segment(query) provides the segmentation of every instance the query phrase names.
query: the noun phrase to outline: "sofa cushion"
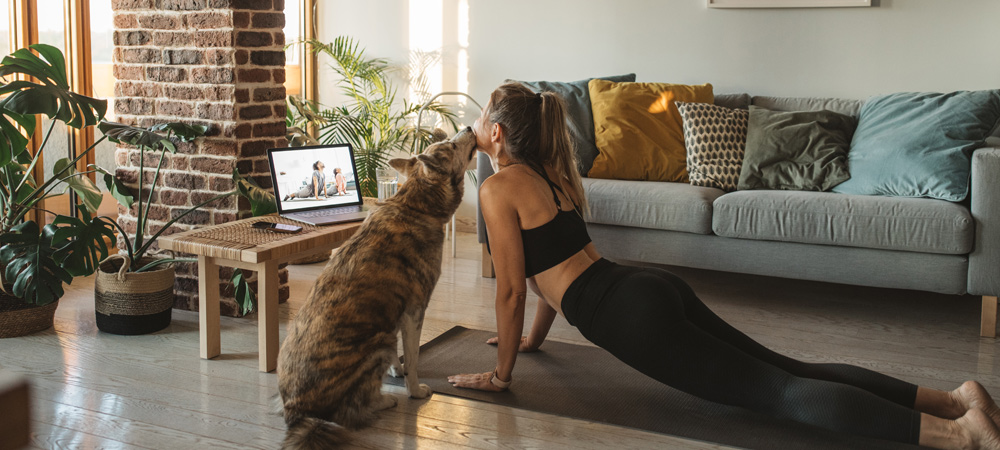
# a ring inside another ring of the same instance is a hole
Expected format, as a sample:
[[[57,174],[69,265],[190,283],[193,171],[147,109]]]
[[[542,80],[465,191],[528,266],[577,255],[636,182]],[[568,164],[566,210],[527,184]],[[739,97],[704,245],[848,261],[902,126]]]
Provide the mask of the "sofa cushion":
[[[713,231],[720,236],[736,238],[884,249],[943,254],[964,254],[971,251],[973,240],[973,221],[968,209],[958,204],[941,200],[851,195],[828,193],[789,191],[739,191],[718,197],[714,203]]]
[[[685,85],[661,83],[618,83],[595,79],[588,83],[593,113],[596,145],[599,151],[587,176],[595,178],[631,180],[688,182],[682,121],[674,101],[712,103],[714,98],[711,84]]]
[[[965,199],[969,190],[971,155],[974,149],[985,145],[985,140],[1000,121],[1000,90],[943,93],[901,93],[872,97],[864,104],[848,157],[848,162],[851,178],[834,189],[838,193],[862,195],[878,195],[908,197],[927,197],[959,202]]]
[[[538,81],[529,82],[519,81],[534,92],[550,91],[560,95],[564,101],[566,108],[567,126],[577,154],[579,171],[582,176],[586,176],[593,164],[594,159],[598,154],[598,150],[594,142],[594,124],[588,85],[591,78],[570,82]],[[602,77],[598,79],[620,82],[634,82],[637,75],[633,73],[624,75]],[[506,80],[507,83],[516,80]]]
[[[861,108],[864,102],[860,100],[840,99],[839,98],[783,97],[753,96],[751,104],[752,105],[775,111],[813,111],[828,110],[847,115],[858,117]]]
[[[675,102],[682,117],[687,160],[687,167],[690,185],[712,187],[728,191],[736,191],[739,180],[745,145],[747,141],[747,130],[749,111],[744,109],[733,109],[706,103]]]
[[[751,105],[746,138],[745,153],[738,181],[739,190],[758,189],[825,191],[850,178],[847,166],[847,154],[857,122],[855,117],[827,110],[815,111],[774,111]]]
[[[584,178],[583,184],[590,211],[587,221],[591,223],[625,226],[703,234],[711,234],[713,202],[725,192],[716,188],[694,186],[684,183],[616,180]]]
[[[715,105],[732,109],[741,109],[746,110],[749,108],[751,101],[750,95],[745,93],[738,94],[714,94],[714,101]]]

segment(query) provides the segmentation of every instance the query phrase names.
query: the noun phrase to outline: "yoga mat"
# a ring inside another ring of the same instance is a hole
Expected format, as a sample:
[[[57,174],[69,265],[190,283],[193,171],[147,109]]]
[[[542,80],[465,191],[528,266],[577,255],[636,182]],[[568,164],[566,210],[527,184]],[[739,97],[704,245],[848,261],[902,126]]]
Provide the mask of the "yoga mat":
[[[547,341],[538,352],[518,354],[512,386],[507,392],[495,393],[455,388],[447,382],[447,376],[462,373],[475,373],[489,371],[496,365],[496,347],[484,344],[495,332],[454,327],[422,346],[418,368],[420,381],[430,386],[436,395],[448,395],[539,412],[650,431],[697,440],[755,449],[912,449],[920,447],[839,433],[803,424],[773,418],[744,409],[712,403],[670,388],[629,367],[604,350],[594,347]],[[385,377],[385,383],[400,386],[404,384],[403,378]]]

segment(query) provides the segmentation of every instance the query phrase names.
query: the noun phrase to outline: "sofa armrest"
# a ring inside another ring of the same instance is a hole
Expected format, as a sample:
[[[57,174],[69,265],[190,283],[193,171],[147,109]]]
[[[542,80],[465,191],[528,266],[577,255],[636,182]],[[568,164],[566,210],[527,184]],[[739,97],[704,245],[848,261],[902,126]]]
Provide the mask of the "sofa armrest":
[[[477,197],[478,195],[478,189],[486,179],[494,173],[489,157],[481,153],[477,153],[477,172],[476,176],[477,184]],[[487,243],[486,228],[478,201],[477,202],[477,225],[478,243]]]
[[[976,150],[972,156],[970,196],[971,194],[971,212],[975,226],[974,247],[969,256],[968,291],[972,295],[997,296],[1000,292],[1000,185],[997,181],[1000,177],[1000,147],[987,147]]]

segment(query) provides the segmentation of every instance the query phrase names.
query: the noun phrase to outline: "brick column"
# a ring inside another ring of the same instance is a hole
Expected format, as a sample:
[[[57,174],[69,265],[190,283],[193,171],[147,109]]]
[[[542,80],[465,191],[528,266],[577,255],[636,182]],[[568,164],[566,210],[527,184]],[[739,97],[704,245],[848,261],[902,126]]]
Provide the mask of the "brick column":
[[[178,146],[178,152],[166,159],[150,214],[151,234],[187,208],[235,188],[231,176],[234,167],[263,186],[271,187],[265,149],[285,145],[284,33],[284,0],[112,0],[115,30],[114,41],[115,111],[121,123],[143,126],[170,120],[209,126],[208,136],[194,143]],[[167,234],[208,225],[219,224],[250,216],[249,204],[233,196],[200,209],[174,224]],[[177,268],[175,308],[197,310],[197,264],[188,264]],[[138,180],[138,151],[120,146],[116,153],[117,175],[132,184]],[[239,315],[227,281],[223,280],[222,314]],[[119,223],[130,233],[136,232],[136,210],[120,209]],[[287,270],[281,269],[281,301],[288,299]],[[156,158],[147,158],[144,180],[151,181]],[[224,268],[220,279],[228,280],[232,272]]]

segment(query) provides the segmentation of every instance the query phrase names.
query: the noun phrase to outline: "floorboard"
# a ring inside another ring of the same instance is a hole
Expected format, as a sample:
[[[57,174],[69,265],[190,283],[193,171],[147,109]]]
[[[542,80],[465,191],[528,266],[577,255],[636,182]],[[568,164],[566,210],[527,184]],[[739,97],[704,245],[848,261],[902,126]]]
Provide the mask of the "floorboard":
[[[93,278],[76,278],[58,308],[54,328],[36,335],[2,341],[0,368],[27,376],[32,382],[33,428],[30,448],[49,449],[105,448],[154,449],[277,448],[285,433],[282,418],[267,413],[277,386],[277,375],[257,372],[257,317],[222,318],[222,355],[212,360],[199,359],[197,312],[175,310],[169,328],[147,336],[117,336],[99,332],[94,322]],[[1000,393],[1000,363],[995,340],[978,338],[979,298],[898,290],[878,289],[668,267],[689,281],[704,302],[725,320],[773,350],[805,361],[849,363],[869,368],[929,387],[951,389],[967,379],[979,379],[992,393]],[[726,446],[439,395],[423,400],[408,399],[403,388],[386,385],[384,391],[399,398],[399,406],[382,413],[373,426],[355,433],[349,449],[409,448],[462,449],[558,449],[653,448],[714,449]],[[421,342],[425,342],[456,325],[495,330],[494,306],[495,280],[480,277],[480,248],[474,234],[460,233],[456,258],[446,251],[441,279],[428,309]],[[290,266],[291,300],[280,308],[280,331],[282,336],[324,263]],[[577,330],[558,318],[550,333],[550,340],[590,345]],[[529,294],[526,323],[533,319],[535,296]],[[484,344],[484,352],[496,349]]]

